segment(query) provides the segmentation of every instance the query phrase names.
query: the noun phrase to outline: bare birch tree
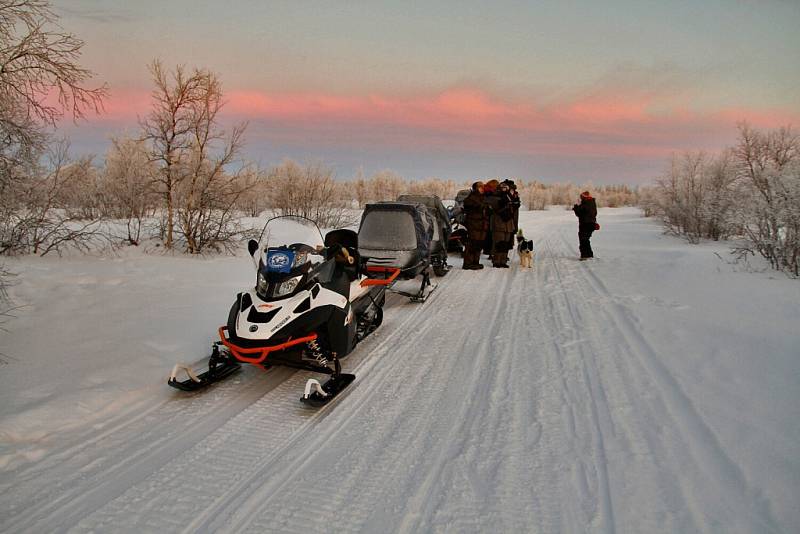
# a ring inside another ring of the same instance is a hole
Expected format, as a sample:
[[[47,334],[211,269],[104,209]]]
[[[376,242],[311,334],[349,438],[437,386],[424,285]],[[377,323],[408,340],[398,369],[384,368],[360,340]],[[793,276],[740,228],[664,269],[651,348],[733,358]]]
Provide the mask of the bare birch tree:
[[[235,125],[229,135],[219,126],[219,114],[224,105],[222,87],[217,75],[205,69],[194,69],[190,72],[178,65],[172,73],[165,71],[160,61],[156,60],[149,66],[155,85],[152,111],[142,123],[143,137],[149,144],[151,161],[157,166],[157,182],[163,196],[166,213],[165,246],[172,249],[176,229],[185,241],[187,253],[198,253],[208,246],[223,245],[239,232],[234,223],[234,206],[245,189],[245,182],[235,175],[231,176],[225,169],[236,160],[241,150],[246,123]]]
[[[0,0],[0,195],[19,171],[19,167],[35,159],[44,146],[46,139],[45,127],[52,126],[68,112],[73,118],[82,118],[87,111],[99,112],[107,92],[107,87],[88,88],[84,85],[92,76],[93,72],[77,64],[84,42],[73,35],[62,31],[58,26],[58,17],[47,0]]]
[[[152,95],[152,111],[142,122],[143,137],[150,145],[150,160],[156,164],[158,169],[157,181],[164,199],[164,206],[166,210],[165,245],[167,249],[172,249],[175,212],[175,191],[183,178],[187,162],[185,160],[193,143],[193,132],[198,113],[195,109],[204,104],[210,72],[196,69],[190,73],[182,66],[177,66],[172,73],[166,72],[160,60],[155,60],[148,66],[155,86]]]

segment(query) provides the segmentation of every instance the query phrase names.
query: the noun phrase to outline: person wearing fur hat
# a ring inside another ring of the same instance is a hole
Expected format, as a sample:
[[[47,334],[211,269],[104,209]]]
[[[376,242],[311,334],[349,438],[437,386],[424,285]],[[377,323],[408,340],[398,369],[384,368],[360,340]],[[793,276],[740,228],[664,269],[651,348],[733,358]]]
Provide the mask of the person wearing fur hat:
[[[573,205],[573,210],[579,221],[579,227],[578,234],[579,240],[580,260],[583,261],[594,257],[590,242],[593,231],[600,229],[596,219],[597,213],[596,201],[591,195],[589,191],[585,191],[580,194],[580,204]]]
[[[487,236],[489,223],[487,213],[487,207],[484,196],[484,184],[478,181],[473,183],[470,193],[464,200],[465,225],[467,230],[467,241],[464,252],[462,269],[469,270],[478,270],[484,268],[480,261],[480,253]]]

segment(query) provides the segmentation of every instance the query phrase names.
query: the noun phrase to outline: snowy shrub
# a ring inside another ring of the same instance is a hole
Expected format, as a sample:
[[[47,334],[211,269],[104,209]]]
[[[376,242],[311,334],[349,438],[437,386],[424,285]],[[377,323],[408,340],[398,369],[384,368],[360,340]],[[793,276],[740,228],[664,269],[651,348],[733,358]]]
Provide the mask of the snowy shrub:
[[[139,245],[145,220],[153,215],[158,204],[158,196],[154,187],[155,167],[149,159],[144,141],[129,138],[112,138],[112,145],[106,157],[106,165],[98,186],[103,214],[107,217],[125,222],[126,234],[123,238],[129,245]]]
[[[733,208],[735,175],[733,171],[730,152],[724,152],[718,157],[714,158],[703,152],[690,153],[672,157],[669,170],[657,180],[655,188],[648,192],[646,199],[648,212],[658,215],[669,232],[686,237],[692,243],[697,243],[704,238],[717,240],[727,238],[737,226],[733,220]]]
[[[640,203],[646,214],[660,217],[668,232],[685,237],[694,244],[705,238],[717,240],[734,237],[741,238],[734,247],[734,253],[741,258],[750,255],[758,254],[768,261],[772,267],[800,277],[800,137],[787,127],[765,132],[757,131],[742,123],[738,145],[713,157],[701,152],[673,156],[669,170],[658,179],[654,187],[642,192]]]
[[[550,193],[546,185],[536,181],[526,184],[517,184],[521,202],[526,206],[528,210],[545,210],[547,206],[551,204]]]
[[[269,207],[269,194],[268,173],[253,166],[243,169],[236,178],[241,184],[242,193],[236,201],[235,206],[238,211],[250,217],[257,217],[265,210]]]
[[[428,178],[424,180],[415,180],[407,182],[405,193],[415,195],[435,195],[442,199],[454,198],[457,190],[455,182],[451,180],[443,180],[435,178]]]
[[[297,215],[312,219],[319,227],[336,228],[350,226],[355,222],[349,208],[349,203],[343,200],[344,189],[341,184],[336,182],[333,176],[333,170],[319,163],[302,166],[292,160],[287,160],[270,171],[267,183],[270,205],[279,215]],[[348,200],[353,197],[347,194]]]
[[[402,177],[390,170],[384,170],[377,173],[370,178],[368,183],[369,191],[368,201],[391,201],[396,200],[398,196],[404,193],[407,187],[405,182]]]
[[[20,254],[31,253],[43,256],[51,252],[61,253],[65,249],[72,248],[84,251],[107,244],[107,236],[101,227],[101,218],[88,218],[65,203],[76,190],[82,188],[82,172],[75,172],[76,167],[68,155],[68,143],[60,142],[51,146],[48,152],[48,163],[46,167],[31,169],[31,175],[17,181],[13,189],[9,190],[0,209],[0,254]]]
[[[737,174],[742,195],[741,201],[737,203],[737,213],[746,242],[736,247],[734,251],[740,255],[757,253],[767,260],[773,268],[786,271],[794,276],[800,276],[800,167],[800,137],[787,127],[767,132],[756,131],[744,124],[740,128],[740,139],[735,151]]]

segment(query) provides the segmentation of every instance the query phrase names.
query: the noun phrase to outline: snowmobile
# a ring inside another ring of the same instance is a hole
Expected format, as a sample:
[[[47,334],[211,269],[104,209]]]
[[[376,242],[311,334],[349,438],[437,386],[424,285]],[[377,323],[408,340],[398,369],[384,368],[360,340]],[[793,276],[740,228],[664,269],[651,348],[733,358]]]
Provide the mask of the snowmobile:
[[[467,242],[468,234],[465,223],[464,201],[471,191],[470,189],[465,189],[457,192],[454,200],[454,204],[450,212],[452,228],[447,244],[447,252],[463,253],[465,245]]]
[[[425,206],[429,213],[433,215],[433,234],[430,241],[431,265],[435,274],[440,277],[445,276],[452,267],[447,264],[448,254],[448,250],[447,246],[451,236],[452,228],[449,214],[438,195],[415,195],[405,194],[398,196],[397,201],[421,204]]]
[[[308,379],[301,401],[312,406],[323,406],[353,382],[355,375],[342,372],[340,361],[381,324],[386,290],[399,274],[399,269],[377,266],[367,266],[359,259],[357,234],[353,230],[342,229],[329,232],[324,239],[314,221],[296,216],[283,216],[270,219],[266,224],[259,240],[249,240],[248,248],[256,270],[256,286],[238,294],[229,312],[227,323],[218,329],[220,340],[214,343],[206,372],[197,375],[186,365],[176,364],[168,382],[170,386],[187,391],[199,390],[228,376],[239,369],[241,363],[263,366],[283,365],[329,375],[329,379],[322,385],[315,379]],[[183,369],[189,377],[179,382],[177,375]]]
[[[402,280],[413,280],[421,276],[421,284],[416,291],[407,291],[392,287],[390,291],[407,297],[416,302],[424,302],[437,286],[431,282],[432,261],[431,244],[434,233],[435,220],[425,206],[418,203],[385,201],[366,205],[362,215],[358,234],[359,252],[368,267],[390,268],[399,270],[398,278]]]

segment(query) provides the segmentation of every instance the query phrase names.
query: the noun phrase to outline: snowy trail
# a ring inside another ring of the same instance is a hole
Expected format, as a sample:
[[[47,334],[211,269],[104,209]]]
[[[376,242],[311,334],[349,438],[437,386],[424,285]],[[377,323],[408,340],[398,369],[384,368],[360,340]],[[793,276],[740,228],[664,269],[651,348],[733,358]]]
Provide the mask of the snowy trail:
[[[662,422],[661,436],[643,435],[649,444],[669,436],[667,443],[673,446],[663,450],[646,449],[646,456],[670,458],[674,466],[672,472],[677,472],[679,467],[692,466],[688,471],[697,475],[681,483],[683,489],[663,485],[658,489],[683,500],[677,503],[694,515],[694,529],[703,523],[701,516],[709,511],[693,510],[693,503],[704,501],[704,507],[713,506],[715,514],[723,516],[737,510],[737,514],[744,515],[750,532],[776,532],[781,531],[768,505],[758,491],[750,490],[745,476],[729,455],[669,370],[661,361],[658,353],[638,330],[629,310],[616,302],[597,274],[589,269],[582,269],[582,296],[578,301],[591,297],[587,293],[602,300],[601,305],[596,306],[598,322],[614,332],[615,346],[610,348],[618,353],[608,361],[616,366],[616,373],[595,369],[593,375],[605,379],[618,375],[619,383],[609,383],[603,389],[626,392],[625,406],[631,413],[623,417],[613,418],[626,426],[628,436],[636,437],[646,425],[629,425],[630,415],[636,415],[636,420],[642,422],[656,418]],[[735,501],[726,503],[724,497],[714,498],[704,494],[704,487],[727,487],[727,495],[735,494]],[[653,390],[651,404],[639,401]],[[641,485],[641,469],[632,484]],[[660,466],[660,479],[665,470]],[[639,410],[640,414],[633,414],[634,409]]]
[[[88,428],[84,440],[52,451],[46,459],[19,469],[0,488],[0,530],[7,532],[334,532],[789,532],[798,516],[781,504],[742,459],[726,430],[687,380],[675,349],[658,337],[636,307],[642,301],[609,288],[621,264],[602,258],[585,264],[575,260],[575,221],[560,215],[542,220],[528,233],[538,246],[533,270],[505,270],[461,271],[459,260],[427,302],[419,305],[397,296],[388,298],[384,324],[342,363],[358,377],[346,394],[321,410],[308,410],[297,401],[309,373],[280,369],[264,373],[252,369],[202,395],[169,397],[94,433]],[[782,449],[790,466],[797,444],[785,441]],[[680,307],[658,309],[660,319]]]
[[[214,390],[210,395],[174,396],[135,415],[128,415],[104,431],[87,436],[75,444],[49,454],[43,461],[18,472],[13,485],[3,490],[13,499],[8,509],[13,513],[18,507],[25,512],[16,517],[5,517],[0,526],[9,531],[21,531],[34,526],[48,530],[72,524],[91,511],[99,508],[194,444],[201,441],[235,414],[248,406],[292,373],[287,369],[276,369],[264,374],[253,369],[245,372],[247,379],[238,377]]]

